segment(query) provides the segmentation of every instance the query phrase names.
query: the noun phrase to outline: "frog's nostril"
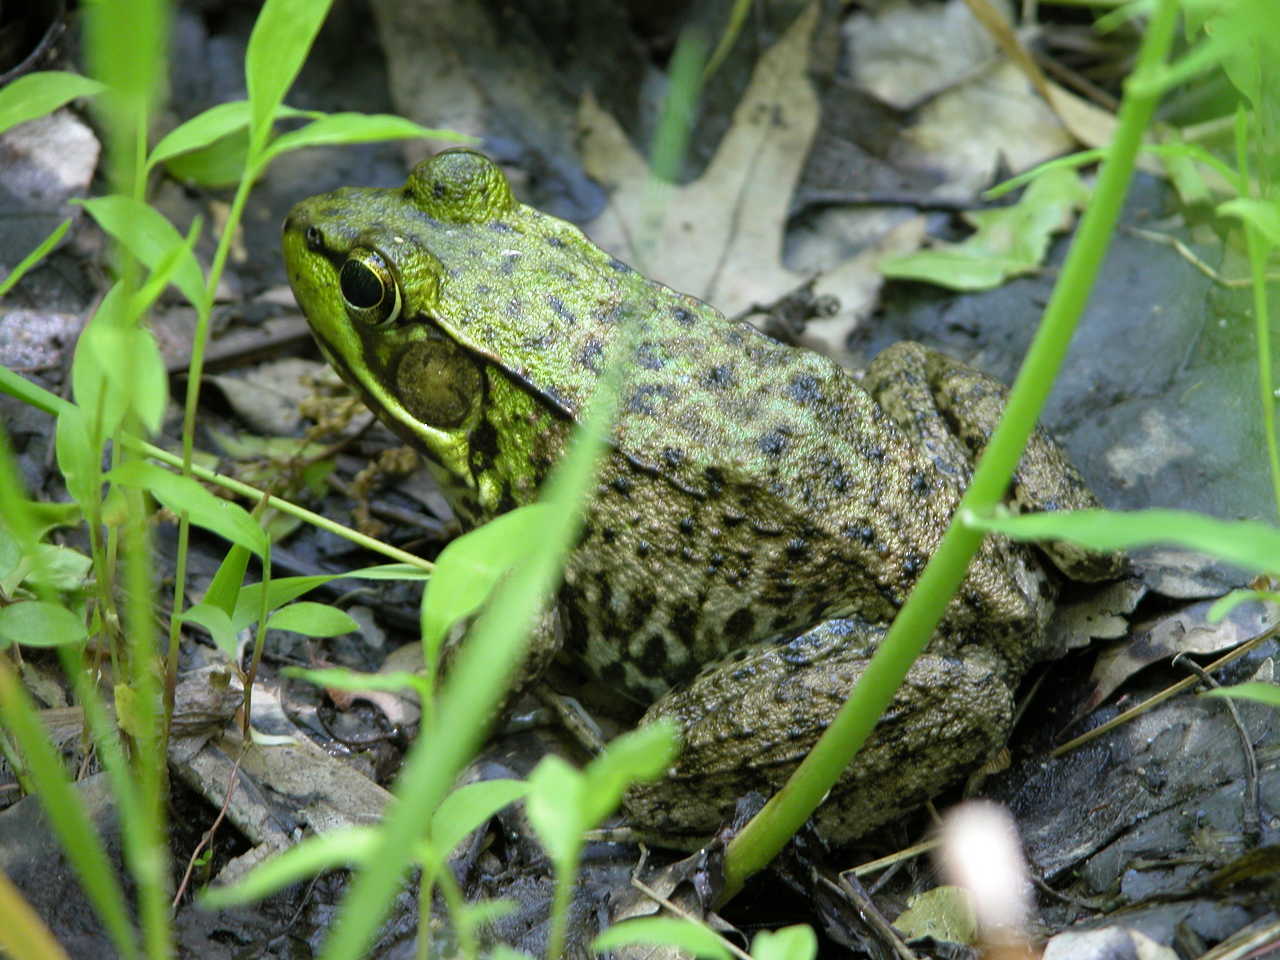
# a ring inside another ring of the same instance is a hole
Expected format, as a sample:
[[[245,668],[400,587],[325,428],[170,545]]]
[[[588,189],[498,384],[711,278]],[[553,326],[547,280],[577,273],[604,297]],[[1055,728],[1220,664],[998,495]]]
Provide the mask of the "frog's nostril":
[[[308,225],[305,231],[305,240],[309,249],[313,251],[319,251],[323,249],[324,245],[324,239],[323,232],[316,225]]]

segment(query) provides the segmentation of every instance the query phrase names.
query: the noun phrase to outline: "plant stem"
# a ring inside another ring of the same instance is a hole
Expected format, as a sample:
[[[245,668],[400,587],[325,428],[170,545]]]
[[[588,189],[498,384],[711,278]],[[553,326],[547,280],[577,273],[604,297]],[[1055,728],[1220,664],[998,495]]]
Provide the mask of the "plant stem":
[[[218,285],[251,188],[256,178],[256,156],[249,156],[207,275],[203,301],[197,306],[197,321],[193,338],[184,408],[181,467],[182,473],[188,476],[193,474],[194,427],[211,315]],[[185,511],[179,515],[178,546],[175,569],[174,590],[169,626],[164,685],[165,724],[167,728],[173,705],[180,645],[181,615],[184,610],[187,558],[189,543],[189,517]]]
[[[768,864],[824,798],[868,736],[911,666],[928,642],[983,536],[963,523],[967,511],[992,508],[1000,500],[1065,356],[1070,337],[1085,305],[1120,212],[1142,140],[1161,90],[1147,79],[1163,66],[1170,48],[1178,9],[1176,0],[1158,0],[1119,113],[1115,137],[1099,175],[1093,199],[1083,218],[1026,359],[1010,393],[1005,413],[977,465],[972,480],[939,547],[838,716],[786,784],[730,843],[726,853],[724,901],[734,896],[750,876]]]

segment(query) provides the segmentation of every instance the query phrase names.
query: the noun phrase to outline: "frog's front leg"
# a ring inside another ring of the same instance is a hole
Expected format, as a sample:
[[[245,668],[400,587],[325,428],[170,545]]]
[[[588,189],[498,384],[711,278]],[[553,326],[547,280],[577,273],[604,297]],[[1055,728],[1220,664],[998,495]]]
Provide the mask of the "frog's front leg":
[[[885,349],[869,366],[863,384],[892,419],[919,442],[941,469],[967,484],[970,467],[981,454],[1004,409],[1009,390],[1003,383],[942,353],[908,340]],[[1101,505],[1063,450],[1043,427],[1036,426],[1012,480],[1008,503],[1020,512],[1095,508]],[[1120,557],[1089,553],[1066,544],[1047,544],[1045,550],[1056,566],[1072,580],[1095,581],[1116,578],[1123,570],[1123,561]]]
[[[682,753],[665,778],[631,788],[625,806],[634,824],[663,838],[709,837],[731,815],[737,799],[753,790],[771,792],[779,788],[834,718],[885,632],[884,626],[850,619],[827,622],[787,642],[747,648],[654,703],[644,718],[673,717],[682,730]],[[847,842],[900,816],[966,775],[1007,741],[1014,701],[997,659],[971,647],[966,658],[925,655],[918,660],[869,739],[815,815],[820,832],[835,843]]]

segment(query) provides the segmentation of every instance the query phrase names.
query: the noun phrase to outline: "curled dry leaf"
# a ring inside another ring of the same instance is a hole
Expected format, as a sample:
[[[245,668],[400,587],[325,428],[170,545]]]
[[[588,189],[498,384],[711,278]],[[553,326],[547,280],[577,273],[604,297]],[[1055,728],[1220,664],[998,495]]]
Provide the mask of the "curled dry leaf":
[[[1081,712],[1086,713],[1096,707],[1133,674],[1154,662],[1172,657],[1179,653],[1210,654],[1230,649],[1273,627],[1280,618],[1280,606],[1253,601],[1238,605],[1219,623],[1210,623],[1206,617],[1213,601],[1202,601],[1147,622],[1136,625],[1130,638],[1100,655],[1092,676],[1093,688]]]

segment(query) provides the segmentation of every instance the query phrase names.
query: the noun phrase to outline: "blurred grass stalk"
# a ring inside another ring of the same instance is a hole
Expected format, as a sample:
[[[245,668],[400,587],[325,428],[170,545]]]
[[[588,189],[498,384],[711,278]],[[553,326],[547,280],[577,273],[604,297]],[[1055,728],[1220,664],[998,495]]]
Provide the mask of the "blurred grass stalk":
[[[785,785],[730,843],[726,855],[724,900],[734,896],[749,877],[766,866],[823,800],[872,731],[910,667],[928,643],[950,598],[959,586],[984,533],[965,525],[965,513],[993,509],[1000,501],[1056,377],[1114,231],[1132,174],[1137,154],[1162,90],[1148,81],[1163,69],[1171,48],[1178,12],[1178,0],[1157,0],[1119,112],[1115,136],[1099,174],[1094,196],[1082,219],[1036,335],[1010,393],[1004,415],[977,466],[971,482],[940,545],[838,716]]]

